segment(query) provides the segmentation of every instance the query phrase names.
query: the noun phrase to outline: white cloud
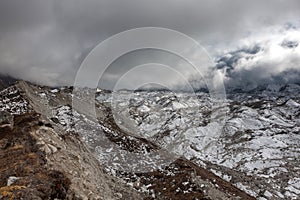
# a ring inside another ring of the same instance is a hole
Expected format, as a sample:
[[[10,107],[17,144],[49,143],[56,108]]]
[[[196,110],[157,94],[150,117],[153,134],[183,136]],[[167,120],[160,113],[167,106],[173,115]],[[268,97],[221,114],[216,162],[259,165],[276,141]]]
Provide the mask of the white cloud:
[[[268,28],[241,40],[237,44],[237,48],[229,52],[224,57],[226,61],[220,64],[229,69],[225,75],[227,76],[227,82],[232,86],[238,86],[245,87],[246,84],[251,88],[263,83],[278,81],[279,76],[283,82],[300,82],[300,77],[297,78],[289,74],[288,72],[300,74],[300,28],[284,29],[281,27],[268,27]],[[258,46],[259,50],[256,52],[248,51],[254,46]],[[273,34],[266,34],[271,33]]]

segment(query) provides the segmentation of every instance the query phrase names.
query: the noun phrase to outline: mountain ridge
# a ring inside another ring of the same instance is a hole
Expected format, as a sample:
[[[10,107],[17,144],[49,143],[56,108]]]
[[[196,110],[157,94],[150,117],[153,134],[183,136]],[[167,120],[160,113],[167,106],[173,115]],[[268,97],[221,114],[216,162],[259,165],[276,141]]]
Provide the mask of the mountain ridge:
[[[78,110],[72,107],[72,102],[74,95],[72,87],[66,87],[54,88],[32,84],[24,81],[19,82],[1,91],[0,110],[8,112],[17,117],[24,114],[32,112],[40,113],[39,120],[35,122],[40,127],[37,132],[30,132],[38,139],[42,139],[41,151],[46,153],[51,167],[55,166],[66,175],[71,182],[69,195],[73,192],[79,199],[89,195],[88,189],[92,188],[92,195],[96,200],[100,190],[100,198],[123,199],[132,195],[136,195],[135,199],[192,199],[196,197],[203,199],[238,199],[238,195],[243,199],[279,199],[283,196],[287,199],[294,199],[297,191],[297,161],[288,160],[298,154],[299,130],[300,100],[297,85],[291,85],[272,87],[259,93],[247,94],[234,93],[221,107],[215,107],[212,100],[207,93],[198,93],[196,99],[186,93],[173,94],[167,91],[132,92],[128,91],[117,92],[117,103],[118,113],[121,118],[115,118],[111,101],[111,91],[85,89],[82,96],[76,96],[83,102]],[[148,156],[158,148],[167,146],[174,143],[173,150],[181,155],[169,163],[160,167],[156,160]],[[85,165],[87,176],[78,176],[82,170],[77,160],[64,153],[64,145],[73,150],[73,154],[90,159],[94,166]],[[216,128],[213,116],[221,116],[227,112],[227,120],[223,128],[226,134],[211,138],[207,133],[215,134]],[[91,93],[96,93],[96,103],[97,121],[93,121],[85,110],[90,108],[89,98]],[[133,167],[138,163],[153,169],[149,171],[139,172]],[[129,113],[130,120],[126,121],[128,130],[124,131],[118,121],[129,117],[123,114]],[[127,156],[136,155],[144,156],[135,161],[126,160]],[[65,161],[57,159],[62,153],[69,166],[62,165]],[[82,185],[77,181],[91,182],[89,186]],[[126,103],[126,95],[132,95],[130,101]],[[273,178],[278,176],[287,176],[284,180]],[[277,192],[277,187],[283,187],[283,192]],[[100,164],[99,171],[95,170],[96,163]],[[99,185],[107,185],[101,189],[94,186]],[[103,177],[99,183],[94,178]],[[266,183],[267,179],[271,181],[270,187]],[[144,135],[151,132],[156,133],[152,135]],[[260,164],[261,159],[267,164]],[[261,157],[256,157],[259,151]],[[117,157],[120,162],[113,160]],[[9,175],[3,182],[7,182]],[[112,193],[119,193],[115,197]],[[276,163],[282,163],[278,167]],[[249,148],[246,152],[244,147]]]
[[[91,150],[88,143],[86,153],[75,148],[82,139],[71,129],[64,129],[69,125],[62,123],[62,119],[58,118],[59,125],[50,119],[53,112],[52,108],[60,107],[64,104],[66,106],[71,105],[71,95],[69,91],[64,88],[57,91],[50,88],[41,87],[37,85],[33,85],[24,81],[19,82],[1,91],[2,96],[2,100],[10,97],[10,100],[16,102],[14,104],[22,107],[18,108],[6,107],[3,103],[0,109],[11,113],[16,117],[20,116],[29,112],[36,112],[41,113],[38,121],[36,122],[39,126],[38,130],[30,133],[38,140],[37,144],[41,145],[40,150],[46,153],[47,161],[46,166],[62,171],[71,182],[69,191],[64,198],[71,198],[70,195],[79,199],[89,195],[83,191],[87,189],[93,190],[91,199],[97,199],[98,189],[91,189],[97,185],[90,176],[91,182],[96,185],[84,186],[74,186],[78,184],[75,173],[70,173],[67,169],[74,171],[70,166],[75,168],[78,164],[70,157],[65,158],[66,164],[62,164],[59,154],[66,156],[63,152],[63,146],[67,145],[69,149],[73,149],[73,154],[77,154],[80,157],[93,154],[87,153]],[[205,194],[199,184],[193,185],[194,189],[187,193],[173,191],[171,186],[166,185],[168,193],[164,192],[163,187],[154,187],[146,192],[139,188],[147,184],[158,185],[160,181],[151,180],[152,172],[139,174],[131,175],[138,176],[142,179],[141,185],[132,191],[127,189],[127,193],[121,189],[130,186],[123,186],[118,189],[110,183],[105,182],[106,178],[102,179],[104,185],[111,184],[107,187],[113,187],[123,199],[128,195],[126,199],[130,199],[130,195],[134,195],[136,199],[153,199],[154,195],[156,199],[163,199],[167,197],[174,199],[192,199],[196,197],[203,199],[213,199],[217,197],[229,198],[229,196],[240,196],[244,199],[253,199],[253,198],[205,169],[191,163],[184,159],[174,165],[180,168],[170,168],[169,171],[176,174],[180,169],[182,174],[178,178],[178,182],[174,183],[181,187],[181,178],[192,181],[186,187],[192,183],[194,178],[186,168],[198,171],[196,177],[200,177],[199,181],[207,184],[206,189],[210,188],[209,191],[216,191],[212,193]],[[112,198],[110,199],[119,199],[108,192],[103,192],[111,189],[107,188],[103,191],[102,199]],[[172,176],[166,175],[164,171],[158,171],[153,173],[159,173],[163,179],[173,178]],[[115,177],[111,179],[125,179],[129,174]],[[89,174],[93,169],[86,165],[87,170],[82,171]],[[81,181],[87,185],[87,177],[81,177]],[[10,195],[14,196],[16,192],[24,191],[17,188]],[[80,149],[86,148],[84,143],[80,143]],[[46,101],[45,97],[51,97],[51,101]],[[118,181],[114,184],[122,185],[122,181]],[[21,104],[26,104],[26,110]],[[100,174],[94,178],[104,176]],[[18,186],[18,180],[14,183]],[[126,145],[126,140],[122,142]],[[14,94],[13,98],[10,94]],[[28,100],[28,104],[24,102]],[[112,175],[104,175],[109,177]],[[214,186],[218,183],[218,187]]]

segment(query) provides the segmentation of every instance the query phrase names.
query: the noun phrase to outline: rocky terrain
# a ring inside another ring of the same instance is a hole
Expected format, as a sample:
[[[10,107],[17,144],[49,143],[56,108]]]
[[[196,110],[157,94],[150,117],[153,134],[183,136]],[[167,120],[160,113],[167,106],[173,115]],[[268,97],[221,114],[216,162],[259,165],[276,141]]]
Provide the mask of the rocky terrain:
[[[126,113],[130,113],[131,121],[121,122],[128,127],[132,126],[132,130],[138,130],[141,135],[147,133],[152,135],[144,135],[154,142],[161,145],[186,158],[211,171],[251,195],[259,199],[298,199],[300,194],[299,156],[300,152],[299,146],[300,142],[300,86],[295,84],[287,85],[269,85],[264,88],[245,93],[228,93],[228,99],[218,106],[214,106],[208,94],[202,93],[197,95],[198,99],[188,94],[183,93],[176,96],[171,93],[144,92],[131,94],[131,101],[122,101],[118,102],[119,119],[126,119]],[[216,115],[226,118],[224,122],[216,121]],[[161,116],[161,109],[165,111]]]
[[[300,192],[299,158],[300,130],[300,85],[269,85],[264,88],[245,93],[231,92],[226,100],[217,102],[206,93],[200,92],[195,94],[183,93],[174,93],[167,91],[121,91],[113,93],[109,91],[84,89],[79,93],[74,92],[72,87],[51,88],[38,86],[22,81],[1,91],[0,96],[1,125],[0,134],[0,168],[1,172],[0,199],[17,199],[21,197],[27,199],[178,199],[298,199]],[[95,117],[91,111],[91,104],[95,105]],[[80,102],[79,106],[74,105],[74,99]]]
[[[39,109],[33,100],[29,98],[27,89],[30,89],[29,85],[23,82],[1,91],[1,101],[0,154],[1,164],[0,168],[1,172],[0,199],[142,199],[144,194],[139,194],[132,189],[123,182],[111,176],[104,174],[102,168],[85,143],[82,142],[78,134],[74,133],[68,133],[47,119],[46,115],[38,114]]]
[[[298,159],[300,151],[299,147],[300,141],[300,111],[299,96],[300,86],[295,84],[287,85],[270,85],[251,91],[238,93],[235,91],[228,94],[228,99],[215,106],[207,93],[200,93],[195,96],[183,93],[175,95],[169,92],[142,92],[132,93],[130,100],[126,99],[126,92],[121,92],[117,97],[117,115],[121,125],[130,130],[134,130],[140,135],[147,138],[151,141],[176,153],[211,171],[251,195],[259,199],[298,199],[300,194],[299,187],[299,163]],[[112,98],[110,93],[97,98],[109,102]],[[220,120],[215,120],[217,115]]]

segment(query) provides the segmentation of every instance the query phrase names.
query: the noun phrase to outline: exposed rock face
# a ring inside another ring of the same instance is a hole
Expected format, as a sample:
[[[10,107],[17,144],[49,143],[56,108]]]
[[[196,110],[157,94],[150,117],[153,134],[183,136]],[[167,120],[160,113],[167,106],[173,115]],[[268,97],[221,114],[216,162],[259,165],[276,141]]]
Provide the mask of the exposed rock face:
[[[42,126],[31,134],[37,139],[37,145],[45,152],[47,161],[46,167],[51,170],[57,170],[62,172],[71,180],[70,189],[71,193],[67,195],[69,199],[119,199],[118,193],[125,199],[141,199],[140,195],[120,181],[103,173],[100,165],[98,161],[76,133],[68,133],[68,134],[57,132],[52,128],[46,126]]]
[[[5,125],[12,126],[13,124],[13,117],[9,112],[5,111],[0,111],[0,126],[7,126]]]

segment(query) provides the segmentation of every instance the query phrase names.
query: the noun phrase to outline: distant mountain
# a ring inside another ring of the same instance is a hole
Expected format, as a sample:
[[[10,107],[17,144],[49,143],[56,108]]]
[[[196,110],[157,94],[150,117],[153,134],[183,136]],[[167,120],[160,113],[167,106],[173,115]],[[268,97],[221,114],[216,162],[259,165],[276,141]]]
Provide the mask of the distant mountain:
[[[1,79],[0,81],[0,89],[1,91],[4,87],[5,89],[5,85],[3,81]]]
[[[0,90],[1,90],[15,83],[16,81],[17,83],[17,79],[13,78],[13,77],[1,74],[0,75]]]

